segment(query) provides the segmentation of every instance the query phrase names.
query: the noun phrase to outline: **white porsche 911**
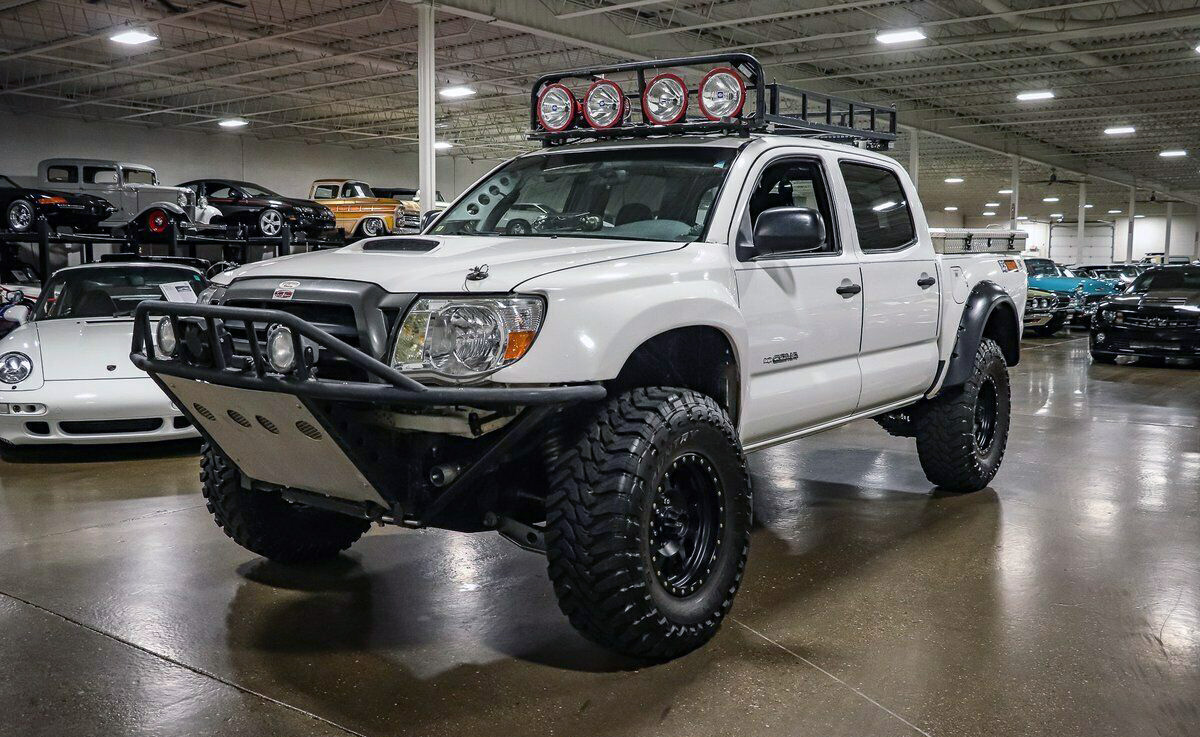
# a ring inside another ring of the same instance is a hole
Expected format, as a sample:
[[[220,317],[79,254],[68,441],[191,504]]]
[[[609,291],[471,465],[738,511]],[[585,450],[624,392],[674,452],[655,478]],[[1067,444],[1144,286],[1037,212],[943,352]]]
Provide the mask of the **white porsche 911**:
[[[31,314],[19,314],[21,325],[0,340],[0,444],[86,444],[159,441],[196,436],[197,432],[149,377],[130,363],[134,308],[142,301],[164,299],[163,286],[186,282],[197,295],[207,284],[202,271],[177,263],[134,261],[83,265],[61,269],[48,282]]]

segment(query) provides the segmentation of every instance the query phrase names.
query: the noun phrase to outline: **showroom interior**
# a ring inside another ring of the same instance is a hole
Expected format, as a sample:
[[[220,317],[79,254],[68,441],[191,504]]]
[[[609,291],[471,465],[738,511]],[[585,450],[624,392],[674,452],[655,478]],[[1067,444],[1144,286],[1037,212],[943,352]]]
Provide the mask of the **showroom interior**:
[[[0,735],[430,735],[475,733],[637,735],[1200,735],[1200,0],[0,0],[0,634]],[[906,243],[870,245],[898,226]]]

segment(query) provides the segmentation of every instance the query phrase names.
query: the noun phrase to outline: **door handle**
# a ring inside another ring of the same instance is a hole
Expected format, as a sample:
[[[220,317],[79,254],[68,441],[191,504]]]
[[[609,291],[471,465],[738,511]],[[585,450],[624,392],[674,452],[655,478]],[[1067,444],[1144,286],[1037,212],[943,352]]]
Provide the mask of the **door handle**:
[[[851,284],[841,285],[835,289],[836,293],[847,299],[859,294],[862,290],[861,284]]]
[[[926,277],[919,278],[916,283],[919,287],[923,289],[927,289],[932,286],[936,283],[936,279],[931,276],[924,276]]]

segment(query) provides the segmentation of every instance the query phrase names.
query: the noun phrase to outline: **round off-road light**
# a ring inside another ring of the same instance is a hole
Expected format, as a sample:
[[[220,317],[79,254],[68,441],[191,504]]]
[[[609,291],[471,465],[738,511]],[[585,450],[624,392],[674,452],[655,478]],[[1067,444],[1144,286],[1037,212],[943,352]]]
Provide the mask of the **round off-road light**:
[[[174,356],[178,347],[178,342],[173,322],[170,318],[164,317],[159,321],[156,330],[156,335],[157,343],[160,353],[165,357],[170,357]]]
[[[604,129],[611,128],[619,124],[623,119],[626,108],[626,102],[624,94],[620,87],[613,81],[605,79],[595,81],[587,92],[584,98],[583,110],[584,117],[590,126],[596,129]]]
[[[286,326],[276,325],[269,328],[267,335],[267,359],[272,368],[279,373],[290,373],[295,367],[297,359],[292,330]]]
[[[712,120],[735,117],[741,113],[746,97],[746,86],[739,74],[731,68],[720,67],[712,70],[702,79],[699,92],[699,103],[701,110],[706,117]]]
[[[551,84],[544,88],[539,96],[537,106],[537,113],[538,119],[544,129],[551,132],[559,132],[568,128],[574,120],[577,104],[574,95],[568,88],[561,84]]]
[[[670,73],[663,73],[653,78],[646,87],[642,96],[642,106],[643,112],[649,122],[659,125],[667,125],[676,123],[685,117],[688,100],[688,91],[682,79],[677,75]]]

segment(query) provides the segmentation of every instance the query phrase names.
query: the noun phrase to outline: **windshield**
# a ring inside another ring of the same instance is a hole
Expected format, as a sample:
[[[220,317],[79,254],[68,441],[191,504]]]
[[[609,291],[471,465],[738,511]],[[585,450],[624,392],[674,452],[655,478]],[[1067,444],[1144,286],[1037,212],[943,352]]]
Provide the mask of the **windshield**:
[[[187,282],[197,294],[205,287],[203,279],[195,270],[182,268],[130,266],[126,267],[104,267],[63,271],[52,277],[43,291],[34,320],[122,317],[129,316],[140,302],[150,300],[164,300],[160,285],[178,282]]]
[[[361,182],[348,182],[342,186],[342,198],[373,198],[375,196],[369,186]]]
[[[1151,269],[1142,274],[1131,286],[1131,292],[1142,293],[1161,291],[1191,291],[1200,292],[1200,267],[1186,267],[1182,268],[1171,268]]]
[[[557,236],[685,242],[701,237],[707,224],[710,206],[737,152],[731,148],[703,147],[649,147],[640,149],[610,150],[538,155],[516,159],[469,191],[432,229],[431,234]]]
[[[12,180],[8,177],[4,175],[0,175],[0,185],[8,187],[19,188],[19,186]]]
[[[245,182],[238,182],[238,186],[246,196],[253,198],[276,197],[281,196],[270,190],[261,187],[257,185]]]
[[[1026,260],[1029,275],[1035,277],[1057,277],[1063,275],[1062,269],[1056,264],[1048,260],[1040,259],[1035,260]]]
[[[154,172],[148,170],[132,169],[124,169],[124,178],[126,183],[135,184],[141,184],[152,185],[156,184]]]

